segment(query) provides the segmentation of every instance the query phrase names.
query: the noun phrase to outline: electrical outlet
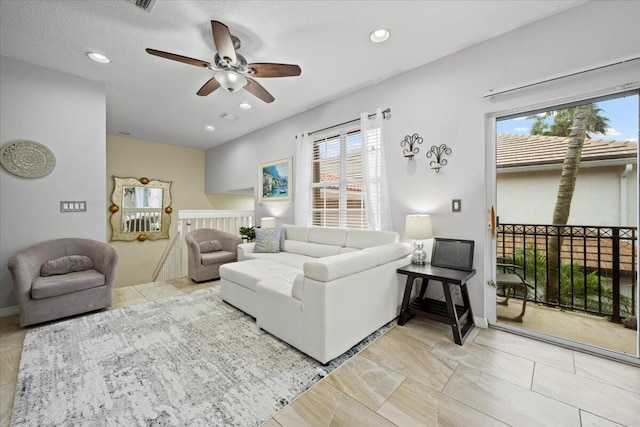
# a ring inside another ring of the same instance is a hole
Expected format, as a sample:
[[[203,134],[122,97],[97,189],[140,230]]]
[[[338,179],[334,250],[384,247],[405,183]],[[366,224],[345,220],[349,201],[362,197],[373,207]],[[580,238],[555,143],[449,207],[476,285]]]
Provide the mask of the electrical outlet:
[[[452,212],[461,212],[461,199],[453,199],[452,202]]]

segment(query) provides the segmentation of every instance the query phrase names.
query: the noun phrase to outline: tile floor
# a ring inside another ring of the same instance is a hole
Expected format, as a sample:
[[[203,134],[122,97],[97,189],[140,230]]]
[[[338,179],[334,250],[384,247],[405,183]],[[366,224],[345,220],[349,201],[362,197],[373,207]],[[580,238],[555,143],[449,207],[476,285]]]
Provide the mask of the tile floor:
[[[450,329],[446,325],[415,318],[402,327],[397,326],[313,387],[265,423],[264,427],[315,426],[471,426],[534,425],[553,426],[638,426],[640,418],[640,368],[619,363],[540,342],[494,329],[474,329],[464,346],[453,345]],[[26,330],[19,328],[17,316],[0,318],[0,427],[9,425],[19,362]],[[215,286],[218,282],[196,285],[185,279],[169,282],[159,282],[114,289],[114,309]]]

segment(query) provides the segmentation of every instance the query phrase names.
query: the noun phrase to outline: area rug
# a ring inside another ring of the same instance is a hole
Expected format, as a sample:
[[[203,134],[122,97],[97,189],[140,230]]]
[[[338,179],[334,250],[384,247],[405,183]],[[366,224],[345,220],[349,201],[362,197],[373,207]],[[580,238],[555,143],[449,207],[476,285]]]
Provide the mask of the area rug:
[[[389,329],[391,324],[384,326],[343,355],[324,366],[257,327],[254,319],[223,302],[216,287],[186,295],[76,318],[30,330],[25,337],[13,408],[12,425],[17,426],[132,426],[256,426],[267,420],[303,392]]]

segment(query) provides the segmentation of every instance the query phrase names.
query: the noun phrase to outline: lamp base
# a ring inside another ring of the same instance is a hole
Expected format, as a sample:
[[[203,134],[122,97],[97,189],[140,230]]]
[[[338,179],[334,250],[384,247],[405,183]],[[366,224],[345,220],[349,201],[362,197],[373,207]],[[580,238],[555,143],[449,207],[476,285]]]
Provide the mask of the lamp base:
[[[422,241],[417,240],[414,245],[414,251],[412,252],[411,263],[417,265],[425,265],[426,263],[426,254],[424,250],[423,249],[423,245]]]

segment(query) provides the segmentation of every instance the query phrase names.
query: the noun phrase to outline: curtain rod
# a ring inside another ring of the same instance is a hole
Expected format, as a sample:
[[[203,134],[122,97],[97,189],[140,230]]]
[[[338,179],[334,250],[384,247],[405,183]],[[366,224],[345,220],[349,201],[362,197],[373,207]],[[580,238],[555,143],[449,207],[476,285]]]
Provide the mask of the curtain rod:
[[[510,88],[497,91],[491,90],[487,93],[483,95],[483,98],[492,98],[499,95],[512,92],[550,82],[598,70],[622,64],[634,61],[639,60],[640,56],[636,56],[627,58],[603,65],[596,66],[591,68],[581,70],[558,76],[553,77],[539,81],[522,85],[517,87]]]
[[[360,118],[356,118],[356,119],[351,120],[338,124],[327,127],[313,131],[308,133],[308,135],[310,135],[327,130],[334,128],[336,128],[347,124],[355,122],[360,120]],[[382,114],[383,119],[387,119],[386,115],[391,113],[391,109],[387,108],[381,112]],[[370,118],[375,117],[376,113],[375,113],[367,115]]]

